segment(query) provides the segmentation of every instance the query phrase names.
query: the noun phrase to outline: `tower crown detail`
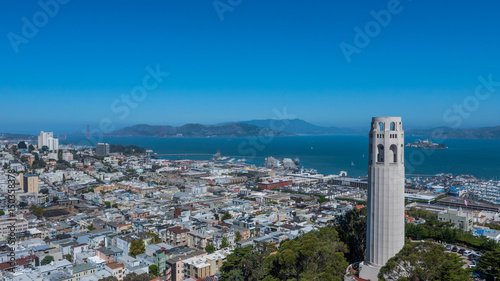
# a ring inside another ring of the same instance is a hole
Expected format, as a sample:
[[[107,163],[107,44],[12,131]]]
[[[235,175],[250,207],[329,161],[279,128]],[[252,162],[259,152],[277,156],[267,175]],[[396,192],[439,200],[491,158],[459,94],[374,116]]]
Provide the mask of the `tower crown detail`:
[[[369,135],[369,165],[380,165],[397,164],[404,165],[404,132],[402,126],[401,117],[372,117],[371,129]]]

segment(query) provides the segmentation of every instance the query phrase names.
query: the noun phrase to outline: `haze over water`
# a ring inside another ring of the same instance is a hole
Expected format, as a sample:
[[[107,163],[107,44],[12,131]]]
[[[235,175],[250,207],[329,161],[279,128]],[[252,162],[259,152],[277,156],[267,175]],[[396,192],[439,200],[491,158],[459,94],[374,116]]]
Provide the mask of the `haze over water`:
[[[151,149],[157,154],[186,154],[193,153],[214,154],[220,151],[221,156],[239,156],[235,159],[245,158],[247,163],[259,165],[264,165],[264,157],[272,156],[278,158],[299,158],[302,166],[315,169],[324,174],[337,174],[341,171],[347,171],[349,175],[354,177],[367,175],[368,158],[368,136],[347,136],[335,135],[333,136],[300,136],[274,137],[269,143],[256,146],[249,145],[249,138],[164,138],[142,137],[104,137],[103,141],[111,144],[134,145],[147,149]],[[450,139],[435,141],[446,144],[449,148],[445,150],[424,150],[406,147],[405,152],[406,174],[421,174],[430,175],[439,173],[470,174],[479,178],[492,179],[500,179],[500,140],[476,140]],[[211,156],[190,155],[192,156],[166,156],[161,158],[174,160],[179,159],[188,159],[203,160],[210,159]],[[62,143],[70,143],[77,144],[86,139],[82,137],[69,137],[65,140],[61,140]],[[405,142],[412,142],[420,138],[414,137],[407,137]],[[256,157],[251,157],[250,151],[256,152]]]

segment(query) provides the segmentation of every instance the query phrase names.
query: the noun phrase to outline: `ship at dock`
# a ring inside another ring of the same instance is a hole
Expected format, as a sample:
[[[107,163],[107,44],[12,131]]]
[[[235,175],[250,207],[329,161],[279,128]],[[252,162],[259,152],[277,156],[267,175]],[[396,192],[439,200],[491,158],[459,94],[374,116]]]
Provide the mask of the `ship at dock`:
[[[445,149],[449,148],[445,145],[443,144],[434,143],[428,140],[418,140],[418,141],[411,143],[406,143],[406,147],[418,148],[425,149]]]

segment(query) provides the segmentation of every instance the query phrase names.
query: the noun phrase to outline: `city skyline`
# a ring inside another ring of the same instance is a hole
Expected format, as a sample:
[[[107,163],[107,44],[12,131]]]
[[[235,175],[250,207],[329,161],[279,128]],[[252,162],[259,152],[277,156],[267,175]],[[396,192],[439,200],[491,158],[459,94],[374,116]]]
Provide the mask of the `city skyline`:
[[[61,132],[81,132],[89,124],[94,128],[104,119],[110,119],[117,128],[138,124],[167,125],[179,126],[188,123],[214,124],[244,120],[276,118],[274,110],[286,108],[289,114],[317,125],[363,128],[364,120],[373,116],[404,116],[408,128],[429,128],[443,126],[467,128],[498,125],[500,98],[494,94],[500,80],[498,49],[500,43],[493,35],[498,26],[495,12],[499,4],[493,1],[478,3],[456,2],[449,13],[450,4],[424,1],[330,3],[326,1],[305,4],[276,1],[269,3],[261,1],[233,1],[234,6],[227,6],[226,1],[201,3],[187,1],[167,3],[149,1],[139,4],[128,2],[112,3],[59,1],[57,6],[45,6],[35,3],[11,3],[9,13],[4,16],[2,31],[5,36],[0,50],[4,55],[0,71],[4,79],[0,85],[4,107],[0,116],[3,121],[2,132],[34,134],[42,130]],[[134,89],[142,96],[127,103],[122,96],[131,94]],[[364,44],[356,44],[356,37],[368,39]],[[345,46],[349,46],[355,52],[347,55]],[[136,89],[143,86],[145,93]],[[478,86],[484,91],[477,94]]]

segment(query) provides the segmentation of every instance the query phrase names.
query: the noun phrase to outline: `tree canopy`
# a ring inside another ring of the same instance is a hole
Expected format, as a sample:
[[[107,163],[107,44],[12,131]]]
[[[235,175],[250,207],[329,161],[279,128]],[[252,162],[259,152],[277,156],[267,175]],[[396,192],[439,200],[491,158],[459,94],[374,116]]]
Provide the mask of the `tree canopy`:
[[[145,252],[145,245],[143,240],[138,239],[136,240],[132,240],[130,247],[129,255],[135,258],[137,255],[142,254]]]
[[[478,269],[479,271],[484,273],[488,279],[489,280],[500,280],[500,248],[498,247],[495,249],[490,251],[486,251],[483,256],[479,259],[478,265]]]
[[[457,254],[446,252],[444,246],[430,242],[419,243],[407,243],[399,253],[388,261],[382,268],[378,277],[383,280],[397,280],[406,281],[417,280],[421,281],[434,280],[470,280],[471,277],[469,272],[462,268],[463,263]]]
[[[54,262],[54,257],[49,255],[47,256],[46,256],[42,259],[41,264],[41,265],[45,265],[50,264],[53,260]]]
[[[283,241],[278,250],[271,244],[261,244],[254,248],[250,246],[243,248],[236,248],[232,254],[228,256],[227,260],[221,269],[221,276],[222,280],[233,280],[237,281],[250,280],[260,280],[271,281],[286,280],[309,281],[334,280],[342,280],[348,264],[343,254],[347,252],[347,246],[340,240],[334,226],[327,226],[317,231],[313,231],[305,234],[295,239]]]
[[[158,266],[155,264],[153,264],[149,266],[149,273],[155,276],[158,276]]]
[[[242,240],[242,236],[240,232],[238,230],[235,234],[235,237],[234,242],[238,242]]]
[[[209,254],[213,253],[213,251],[214,253],[216,249],[214,248],[216,247],[211,244],[210,244],[205,247],[205,251]]]
[[[221,247],[222,248],[226,248],[230,246],[230,245],[226,236],[224,236],[223,238],[222,236]]]
[[[18,144],[18,148],[20,149],[24,149],[28,148],[27,144],[23,141],[20,141]]]
[[[338,232],[339,239],[346,244],[349,250],[350,251],[345,255],[349,263],[353,263],[363,261],[365,257],[366,247],[367,214],[367,208],[362,208],[358,210],[355,209],[344,214],[344,215],[337,217],[334,223]]]

